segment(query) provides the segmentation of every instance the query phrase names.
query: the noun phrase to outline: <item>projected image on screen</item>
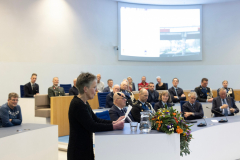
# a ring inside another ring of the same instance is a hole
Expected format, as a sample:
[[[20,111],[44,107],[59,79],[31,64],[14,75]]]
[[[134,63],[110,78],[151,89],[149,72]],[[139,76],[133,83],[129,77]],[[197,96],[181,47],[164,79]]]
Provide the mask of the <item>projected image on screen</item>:
[[[201,47],[201,39],[200,8],[192,9],[174,9],[166,8],[168,9],[156,8],[152,9],[148,7],[145,8],[141,6],[142,8],[136,7],[123,6],[119,8],[120,14],[120,31],[119,35],[120,39],[119,50],[120,48],[119,59],[122,60],[129,60],[152,61],[174,61],[197,60],[202,60]]]

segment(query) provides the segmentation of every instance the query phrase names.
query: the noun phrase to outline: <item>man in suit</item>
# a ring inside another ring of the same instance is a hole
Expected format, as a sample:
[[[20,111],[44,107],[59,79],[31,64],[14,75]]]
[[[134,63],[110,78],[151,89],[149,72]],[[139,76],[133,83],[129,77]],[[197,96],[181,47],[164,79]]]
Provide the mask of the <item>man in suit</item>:
[[[59,81],[58,77],[54,77],[53,80],[53,86],[48,88],[48,97],[51,98],[49,97],[60,96],[65,96],[65,92],[63,88],[59,86],[58,87]]]
[[[35,97],[35,95],[39,94],[39,85],[36,83],[35,83],[37,79],[37,74],[35,73],[33,73],[30,79],[31,81],[28,83],[24,85],[24,97]]]
[[[109,109],[109,114],[112,121],[114,121],[118,120],[121,116],[125,116],[125,115],[127,111],[127,110],[128,109],[124,108],[126,104],[126,98],[124,94],[120,92],[116,92],[115,94],[114,92],[114,96],[113,98],[114,104],[110,110]],[[131,113],[129,113],[125,120],[125,123],[131,123],[129,122],[134,121],[133,117],[132,117]]]
[[[196,102],[197,96],[196,92],[190,92],[188,95],[189,101],[183,104],[182,108],[184,116],[185,119],[188,120],[199,119],[203,118],[204,114],[203,111],[202,104],[198,102]]]
[[[120,87],[117,83],[115,86],[114,84],[113,91],[114,92],[110,92],[107,96],[106,99],[106,103],[105,108],[111,108],[113,105],[113,97],[114,93],[119,92],[120,91]]]
[[[133,102],[133,107],[131,111],[131,113],[135,121],[140,123],[140,120],[141,116],[140,112],[147,111],[151,111],[149,112],[155,113],[155,111],[151,105],[151,104],[147,102],[148,96],[148,91],[144,88],[139,91],[139,98],[134,104]]]
[[[147,101],[148,102],[152,104],[153,103],[155,103],[159,101],[159,93],[155,90],[154,89],[154,83],[152,82],[150,82],[148,87],[148,91],[149,95]]]
[[[120,87],[121,87],[120,90],[120,92],[124,93],[126,98],[127,98],[126,105],[126,106],[131,105],[133,104],[131,103],[135,101],[134,96],[132,93],[127,90],[128,84],[127,85],[127,80],[123,80]]]
[[[233,116],[234,114],[239,112],[239,110],[236,105],[234,99],[231,97],[227,97],[227,93],[225,89],[224,88],[220,88],[219,92],[219,96],[213,99],[212,106],[212,113],[214,113],[215,117],[226,116]]]
[[[79,93],[77,88],[76,87],[77,78],[76,77],[73,81],[73,88],[72,86],[69,90],[69,95],[78,95]]]
[[[104,88],[103,92],[112,92],[113,90],[112,86],[113,88],[113,80],[112,79],[108,79],[107,84],[108,82],[108,86]]]
[[[103,92],[104,88],[104,84],[101,80],[100,82],[101,78],[101,75],[99,74],[97,74],[97,88],[98,92]]]
[[[201,102],[212,102],[213,100],[213,96],[212,89],[208,87],[207,88],[208,83],[208,79],[207,78],[203,78],[201,81],[201,85],[200,86],[195,88],[195,92],[196,92],[198,97],[197,98],[198,101]]]
[[[142,82],[138,84],[138,88],[139,92],[142,88],[148,89],[148,83],[146,81],[146,77],[144,76],[143,75],[141,79],[142,81]]]
[[[179,79],[178,78],[174,78],[172,81],[173,87],[172,87],[168,90],[171,96],[171,100],[172,98],[173,103],[178,103],[178,102],[186,100],[186,97],[183,92],[183,89],[182,89],[178,87],[179,81]]]

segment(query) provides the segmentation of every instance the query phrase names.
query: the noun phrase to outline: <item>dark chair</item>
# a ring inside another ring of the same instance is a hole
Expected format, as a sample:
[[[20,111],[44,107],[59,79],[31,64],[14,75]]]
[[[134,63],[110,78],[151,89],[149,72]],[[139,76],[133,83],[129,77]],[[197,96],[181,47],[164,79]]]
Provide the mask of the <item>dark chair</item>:
[[[183,109],[182,108],[183,104],[187,102],[188,101],[180,101],[180,105],[182,114],[182,116],[184,116]]]
[[[69,93],[69,89],[73,86],[70,84],[60,84],[60,87],[63,87],[65,93]]]
[[[20,97],[23,98],[24,96],[24,85],[20,85]]]
[[[168,91],[168,83],[165,83],[167,88]]]
[[[99,118],[107,120],[111,120],[109,115],[109,111],[102,111],[104,112],[100,112],[96,113],[96,116]]]
[[[99,108],[104,108],[106,104],[106,96],[111,92],[106,92],[102,93],[98,92],[98,96]]]

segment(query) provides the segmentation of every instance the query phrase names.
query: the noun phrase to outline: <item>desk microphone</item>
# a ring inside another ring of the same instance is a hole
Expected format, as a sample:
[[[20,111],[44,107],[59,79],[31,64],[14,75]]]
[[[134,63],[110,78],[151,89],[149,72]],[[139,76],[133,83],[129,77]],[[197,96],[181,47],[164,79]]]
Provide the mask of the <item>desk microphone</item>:
[[[196,126],[200,127],[204,127],[207,126],[207,123],[203,115],[203,118],[205,122],[206,123],[200,123]]]
[[[227,116],[226,116],[223,114],[213,109],[210,109],[222,115],[227,119],[225,120],[222,119],[217,122],[221,123],[225,123],[228,122]],[[211,108],[207,107],[205,107],[209,109]]]

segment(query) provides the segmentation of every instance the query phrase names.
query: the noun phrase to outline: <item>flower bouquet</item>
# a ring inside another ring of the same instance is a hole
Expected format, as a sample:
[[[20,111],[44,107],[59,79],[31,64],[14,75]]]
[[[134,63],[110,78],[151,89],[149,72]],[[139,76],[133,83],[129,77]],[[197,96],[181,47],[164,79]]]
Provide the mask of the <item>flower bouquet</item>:
[[[191,129],[189,128],[193,125],[189,125],[189,123],[185,122],[184,118],[180,115],[182,114],[180,113],[171,107],[167,107],[167,105],[166,104],[165,108],[161,108],[152,116],[150,118],[152,126],[152,129],[159,130],[157,131],[163,132],[167,134],[177,133],[180,134],[180,154],[182,157],[184,152],[186,154],[184,155],[190,154],[189,148],[189,144],[192,138]]]

